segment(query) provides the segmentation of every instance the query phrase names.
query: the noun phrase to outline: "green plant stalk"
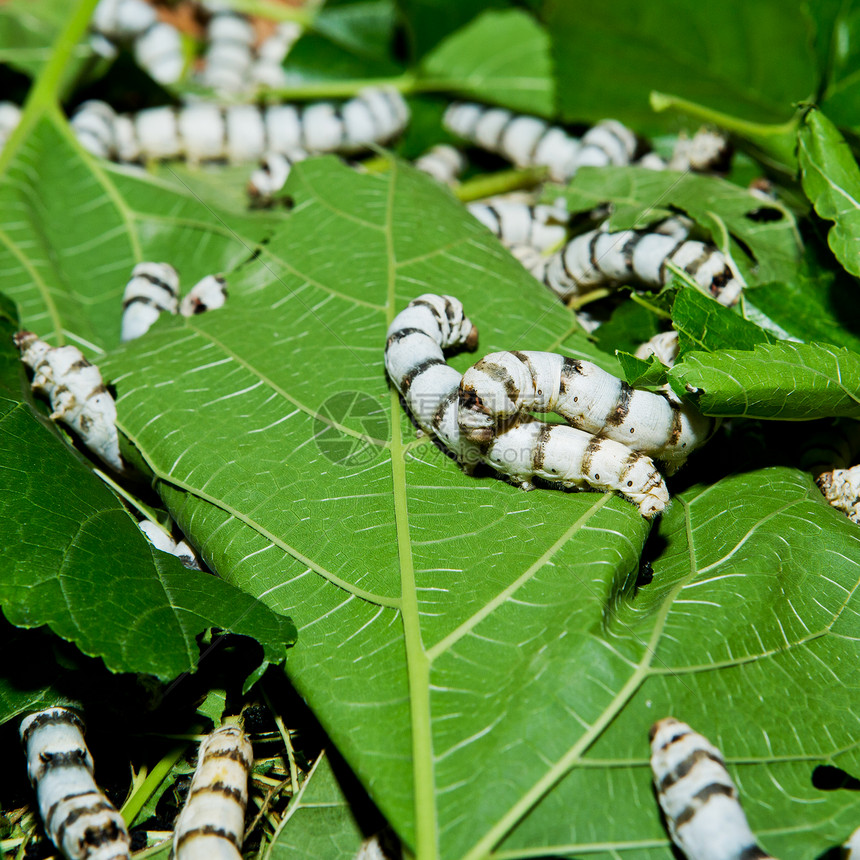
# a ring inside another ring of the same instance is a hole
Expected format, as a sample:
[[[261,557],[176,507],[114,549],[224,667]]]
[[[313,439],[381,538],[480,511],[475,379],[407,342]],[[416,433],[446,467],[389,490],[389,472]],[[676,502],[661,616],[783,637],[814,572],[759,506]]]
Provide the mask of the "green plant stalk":
[[[506,170],[479,176],[462,183],[454,189],[455,196],[462,202],[468,202],[521,189],[533,188],[545,180],[547,176],[547,168],[539,167],[531,168]]]
[[[78,0],[52,47],[50,58],[44,67],[28,93],[20,123],[0,153],[0,177],[4,174],[8,165],[42,114],[49,110],[59,110],[59,92],[73,53],[86,31],[98,0]]]

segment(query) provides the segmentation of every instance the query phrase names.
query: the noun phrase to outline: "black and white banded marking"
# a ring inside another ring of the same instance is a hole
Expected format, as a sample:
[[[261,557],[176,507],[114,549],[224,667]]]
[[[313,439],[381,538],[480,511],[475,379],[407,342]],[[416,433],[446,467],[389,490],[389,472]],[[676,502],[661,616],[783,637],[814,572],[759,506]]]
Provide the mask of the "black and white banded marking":
[[[446,111],[443,122],[449,131],[489,151],[503,156],[519,167],[544,166],[548,168],[550,178],[559,182],[566,182],[583,166],[629,165],[637,149],[637,138],[628,128],[613,120],[604,120],[588,131],[581,139],[575,138],[562,129],[535,117],[515,114],[505,109],[485,106],[473,103],[453,103]]]
[[[35,372],[30,386],[35,391],[43,391],[48,396],[52,409],[51,419],[62,421],[74,430],[86,446],[116,471],[121,472],[124,468],[119,449],[118,436],[115,424],[117,415],[115,402],[105,386],[99,369],[85,358],[78,348],[73,346],[52,347],[31,332],[23,331],[15,334],[15,343],[22,352],[21,359]]]
[[[189,292],[183,298],[179,306],[179,311],[182,316],[188,317],[223,307],[228,295],[226,280],[222,274],[206,276],[193,286]]]
[[[688,239],[683,235],[658,232],[652,229],[611,232],[601,228],[577,236],[547,260],[542,281],[565,302],[599,287],[634,282],[653,288],[665,286],[672,278],[670,263],[687,273],[701,291],[726,306],[732,306],[739,300],[744,283],[727,258],[714,246]]]
[[[248,795],[248,778],[253,759],[252,746],[239,725],[228,724],[210,733],[200,745],[197,766],[190,786],[186,803],[176,822],[173,844],[174,860],[241,860],[241,849],[244,830],[244,818]]]
[[[387,371],[419,426],[440,440],[467,471],[482,461],[525,489],[531,489],[535,477],[569,488],[577,487],[619,492],[638,507],[643,516],[650,517],[663,510],[670,499],[662,477],[649,458],[618,443],[565,425],[550,425],[519,415],[513,424],[475,443],[460,432],[458,417],[461,375],[446,363],[442,350],[464,346],[471,349],[476,344],[477,331],[465,315],[459,301],[451,297],[426,294],[417,298],[395,318],[388,330],[385,357]]]
[[[463,154],[455,148],[447,144],[437,144],[416,159],[413,165],[419,170],[431,176],[442,184],[451,185],[455,184],[459,177],[465,169],[467,163]]]
[[[103,40],[95,42],[94,46],[98,52],[111,56],[116,52],[111,43],[131,44],[136,61],[153,79],[162,84],[175,83],[183,74],[185,63],[181,35],[175,27],[159,20],[153,7],[142,0],[100,0],[94,12],[91,22],[91,31]]]
[[[589,362],[547,352],[512,351],[489,354],[465,372],[460,385],[458,419],[461,433],[472,442],[482,444],[492,439],[499,430],[529,412],[554,412],[575,428],[622,444],[628,449],[665,462],[670,473],[682,465],[691,452],[706,441],[714,430],[714,420],[704,416],[692,405],[681,403],[674,396],[631,388],[627,383]]]
[[[690,860],[773,860],[772,856],[759,847],[739,803],[737,790],[727,771],[720,751],[703,736],[693,731],[688,725],[670,717],[659,721],[651,729],[651,765],[656,792],[665,816],[671,838]]]
[[[468,211],[483,224],[507,246],[529,246],[541,252],[555,248],[562,244],[567,236],[568,212],[563,205],[531,204],[499,198],[466,204]]]
[[[163,311],[176,315],[178,308],[179,278],[175,269],[169,263],[143,262],[135,266],[124,292],[121,340],[125,342],[141,336],[147,332]]]
[[[50,839],[68,860],[125,860],[130,857],[130,838],[124,821],[113,805],[98,788],[93,778],[93,761],[83,737],[84,723],[76,713],[66,708],[56,707],[28,716],[21,722],[19,732],[27,757],[29,778],[36,792],[40,816]]]

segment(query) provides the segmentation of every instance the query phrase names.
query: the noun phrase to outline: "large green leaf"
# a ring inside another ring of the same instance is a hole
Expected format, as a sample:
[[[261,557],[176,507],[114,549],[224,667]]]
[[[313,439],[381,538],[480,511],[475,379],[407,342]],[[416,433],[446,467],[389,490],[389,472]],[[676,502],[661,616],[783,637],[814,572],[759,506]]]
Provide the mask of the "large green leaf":
[[[469,24],[448,37],[427,56],[421,66],[422,73],[433,81],[435,87],[447,89],[463,97],[505,106],[517,111],[551,117],[555,108],[555,89],[551,66],[549,36],[543,27],[530,15],[521,9],[500,11],[486,11]]]
[[[784,0],[727,0],[718,4],[697,4],[682,0],[665,0],[655,3],[620,0],[586,4],[554,0],[549,4],[548,27],[552,37],[561,112],[565,119],[594,121],[609,115],[634,124],[644,132],[667,123],[650,111],[649,94],[655,89],[755,123],[781,122],[791,117],[794,103],[814,96],[817,85],[817,63],[811,47],[808,21],[797,9],[787,10]]]
[[[678,391],[692,391],[699,407],[705,414],[791,420],[808,420],[825,417],[860,417],[860,355],[845,349],[823,344],[802,344],[782,342],[774,344],[760,344],[749,350],[723,350],[712,353],[692,352],[669,372],[670,381]]]
[[[823,71],[824,84],[819,101],[820,106],[839,127],[851,129],[855,134],[860,130],[860,32],[860,11],[855,4],[844,0],[815,0],[811,5],[820,45],[818,53],[825,60]]]
[[[199,651],[194,637],[213,625],[259,639],[270,661],[279,662],[296,635],[293,625],[234,587],[209,575],[184,569],[177,559],[153,549],[113,493],[43,421],[29,399],[29,386],[11,336],[19,326],[11,315],[0,315],[0,472],[4,489],[0,501],[0,598],[6,618],[17,627],[47,626],[59,636],[73,642],[87,655],[102,657],[110,670],[145,673],[167,679],[194,669]]]
[[[748,282],[752,284],[777,280],[790,281],[796,273],[801,247],[794,217],[784,205],[775,201],[764,203],[747,190],[719,178],[632,167],[618,168],[582,168],[563,192],[572,212],[587,212],[602,203],[611,203],[613,207],[610,223],[613,229],[642,228],[655,221],[680,211],[686,213],[711,235],[713,241],[723,251],[729,250]]]
[[[829,245],[846,270],[856,276],[860,275],[860,170],[850,148],[831,121],[820,111],[812,109],[806,115],[799,131],[798,154],[804,191],[820,217],[835,222],[828,235]]]

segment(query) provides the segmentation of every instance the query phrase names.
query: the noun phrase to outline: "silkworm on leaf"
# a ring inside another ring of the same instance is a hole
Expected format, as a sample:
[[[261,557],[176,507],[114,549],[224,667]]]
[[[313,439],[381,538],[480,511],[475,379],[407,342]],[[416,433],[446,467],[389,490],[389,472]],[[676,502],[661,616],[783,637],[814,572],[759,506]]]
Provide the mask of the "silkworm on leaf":
[[[310,154],[303,150],[298,150],[291,153],[283,154],[275,152],[266,153],[261,160],[259,167],[252,172],[248,185],[248,193],[254,206],[267,206],[271,204],[275,194],[284,187],[294,164],[308,158]]]
[[[528,412],[554,412],[578,429],[607,438],[666,463],[671,471],[676,470],[694,450],[708,439],[714,428],[714,421],[702,415],[694,406],[680,402],[666,392],[656,393],[631,388],[627,383],[591,363],[548,352],[514,351],[489,354],[466,371],[460,385],[458,418],[461,431],[470,441],[481,444],[492,438],[500,428]]]
[[[636,504],[644,516],[649,517],[663,510],[669,498],[663,479],[650,459],[615,442],[564,426],[543,424],[518,415],[514,424],[475,442],[461,432],[458,418],[461,375],[444,361],[443,348],[475,347],[478,332],[464,313],[461,303],[452,297],[426,294],[417,298],[395,318],[388,330],[385,357],[387,371],[419,426],[440,440],[467,471],[484,462],[525,489],[531,488],[534,476],[567,487],[588,486],[603,490],[617,490]]]
[[[241,848],[244,829],[244,818],[248,795],[248,778],[253,759],[253,750],[244,732],[238,725],[228,724],[210,733],[200,745],[197,765],[189,790],[186,802],[176,822],[173,844],[174,860],[241,860]]]
[[[178,311],[178,300],[179,278],[175,269],[169,263],[142,262],[135,266],[124,292],[121,340],[125,342],[141,336],[147,332],[163,311],[174,314]]]
[[[21,360],[35,372],[31,385],[34,391],[43,391],[48,397],[53,411],[50,417],[63,422],[72,428],[86,446],[116,471],[121,472],[124,468],[119,449],[118,436],[115,424],[117,415],[115,402],[105,386],[101,374],[96,366],[90,363],[75,346],[52,347],[31,332],[23,331],[15,334],[15,342],[22,353]]]
[[[414,165],[417,169],[431,176],[442,184],[453,185],[465,169],[466,165],[466,159],[460,151],[447,144],[439,144],[434,146],[415,160]]]
[[[59,706],[27,716],[20,724],[19,734],[27,756],[29,779],[36,792],[39,811],[49,838],[68,860],[123,860],[130,857],[130,838],[122,817],[97,786],[93,778],[93,761],[84,739],[84,723],[74,711]]]
[[[721,752],[703,736],[693,731],[689,725],[670,717],[657,721],[651,729],[651,764],[655,788],[672,840],[690,860],[773,860],[769,854],[759,847],[739,803],[737,790],[726,768]]]
[[[502,199],[498,199],[467,204],[467,210],[482,223],[507,246],[530,246],[539,251],[546,251],[559,245],[566,239],[569,216],[564,206],[541,204],[535,205]]]
[[[187,317],[223,307],[228,295],[224,275],[208,275],[195,284],[181,302],[179,308],[180,315]]]
[[[645,360],[649,359],[652,355],[656,356],[661,363],[670,368],[674,365],[679,353],[679,345],[678,334],[675,330],[659,333],[638,347],[635,353],[635,357]]]

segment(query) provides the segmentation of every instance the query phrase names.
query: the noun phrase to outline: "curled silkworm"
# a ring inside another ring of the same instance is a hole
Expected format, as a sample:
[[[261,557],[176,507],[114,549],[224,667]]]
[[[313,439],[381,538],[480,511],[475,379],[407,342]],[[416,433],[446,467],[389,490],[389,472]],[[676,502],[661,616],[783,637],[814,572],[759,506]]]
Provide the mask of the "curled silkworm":
[[[692,405],[680,403],[664,394],[631,388],[627,383],[591,363],[548,352],[515,351],[489,354],[465,372],[460,387],[458,420],[462,434],[475,443],[486,443],[503,427],[529,412],[554,412],[576,428],[620,443],[629,449],[665,462],[671,471],[676,470],[694,450],[708,439],[714,428],[714,420],[705,417]]]
[[[532,205],[501,199],[497,199],[467,204],[468,211],[491,231],[507,246],[530,246],[540,251],[545,251],[556,247],[564,241],[567,235],[568,211],[561,205],[550,205],[544,204]]]
[[[174,83],[181,77],[185,63],[181,36],[178,30],[170,24],[158,20],[155,9],[143,0],[100,0],[93,15],[91,27],[94,33],[107,39],[111,42],[130,43],[137,63],[156,81],[163,84]]]
[[[729,307],[738,301],[744,284],[727,259],[716,247],[675,234],[668,234],[650,229],[612,232],[598,228],[575,237],[547,261],[543,282],[564,301],[604,285],[612,285],[633,281],[652,287],[663,287],[672,277],[670,262],[688,274],[701,291]]]
[[[846,514],[854,522],[860,525],[860,464],[851,468],[841,468],[823,472],[817,477],[816,482],[830,505]]]
[[[53,411],[50,417],[63,422],[74,430],[86,446],[117,472],[124,468],[119,449],[118,436],[115,424],[117,415],[115,402],[105,386],[99,369],[85,358],[78,348],[73,346],[52,347],[31,332],[23,331],[15,334],[15,342],[22,353],[21,360],[35,372],[31,385],[34,391],[44,391],[49,398]]]
[[[645,360],[649,359],[652,355],[656,356],[661,363],[670,368],[674,365],[679,353],[679,340],[677,331],[668,331],[657,334],[639,346],[635,353],[635,357]]]
[[[637,148],[636,136],[620,123],[613,120],[604,120],[591,129],[580,139],[571,136],[560,127],[552,126],[535,117],[515,114],[505,109],[488,107],[472,103],[453,103],[444,115],[444,123],[449,130],[461,137],[489,151],[501,155],[520,167],[546,166],[553,181],[566,182],[582,166],[628,165]]]
[[[154,547],[160,551],[176,556],[187,569],[202,570],[199,559],[189,544],[184,539],[177,543],[167,531],[155,523],[149,520],[141,520],[138,524],[140,529]]]
[[[759,847],[739,803],[737,790],[726,768],[721,752],[703,736],[693,731],[688,725],[670,717],[659,721],[651,729],[651,764],[656,792],[665,816],[671,838],[690,860],[773,860],[769,854]]]
[[[188,317],[223,307],[228,296],[226,281],[223,275],[208,275],[195,284],[181,302],[179,308],[180,315]]]
[[[97,786],[93,778],[93,761],[83,737],[84,725],[77,713],[66,708],[54,707],[29,716],[21,722],[19,732],[28,759],[28,775],[37,795],[39,811],[50,839],[68,860],[127,860],[130,856],[130,837],[122,817]]]
[[[190,787],[186,803],[176,822],[172,851],[176,860],[241,860],[241,848],[244,829],[244,816],[248,793],[248,778],[253,759],[253,751],[250,743],[239,725],[228,724],[210,733],[200,745],[197,765]]]
[[[437,144],[416,159],[413,165],[419,170],[431,176],[442,184],[453,185],[465,169],[466,165],[466,160],[462,153],[454,147],[447,144]]]
[[[176,270],[167,263],[143,262],[135,266],[124,291],[121,340],[125,342],[139,337],[147,332],[163,311],[173,314],[177,313],[178,305],[179,279]]]

